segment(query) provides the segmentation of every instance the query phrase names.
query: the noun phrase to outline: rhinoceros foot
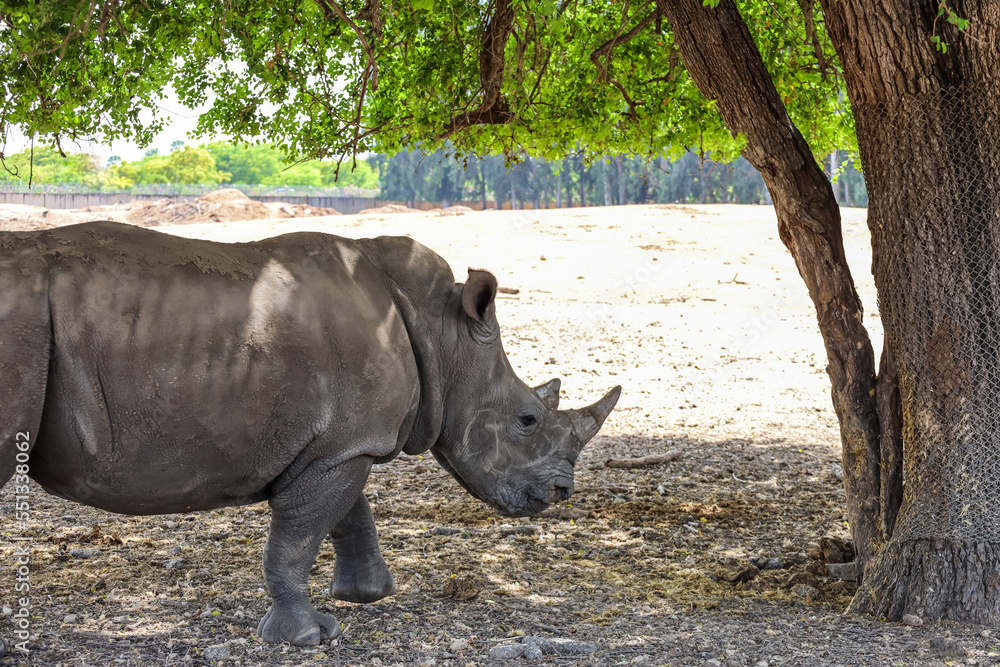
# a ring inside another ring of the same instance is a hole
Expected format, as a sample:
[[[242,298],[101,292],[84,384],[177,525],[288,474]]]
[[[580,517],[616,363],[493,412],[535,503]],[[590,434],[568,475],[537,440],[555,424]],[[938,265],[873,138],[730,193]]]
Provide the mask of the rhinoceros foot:
[[[376,528],[369,503],[362,493],[347,515],[330,534],[336,555],[333,579],[330,586],[330,595],[339,600],[357,603],[370,603],[396,593],[394,579],[378,547]]]
[[[365,563],[355,563],[354,567],[342,569],[335,567],[335,576],[330,586],[330,595],[336,599],[349,602],[360,603],[371,603],[394,594],[396,590],[393,576],[381,556],[376,557]]]
[[[300,646],[314,646],[337,637],[342,633],[339,623],[334,617],[309,608],[283,609],[273,606],[261,620],[258,627],[258,633],[264,641],[272,643],[285,643]]]

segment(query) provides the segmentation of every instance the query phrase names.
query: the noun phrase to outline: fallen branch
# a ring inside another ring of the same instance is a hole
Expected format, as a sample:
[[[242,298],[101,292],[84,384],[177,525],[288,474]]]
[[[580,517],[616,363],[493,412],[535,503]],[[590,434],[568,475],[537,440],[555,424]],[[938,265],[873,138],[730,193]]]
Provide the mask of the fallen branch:
[[[517,288],[512,288],[500,286],[497,289],[498,292],[504,294],[517,295],[521,291]]]
[[[672,450],[660,455],[655,455],[631,459],[608,459],[604,464],[606,468],[640,469],[654,466],[674,460],[680,457],[680,451]]]

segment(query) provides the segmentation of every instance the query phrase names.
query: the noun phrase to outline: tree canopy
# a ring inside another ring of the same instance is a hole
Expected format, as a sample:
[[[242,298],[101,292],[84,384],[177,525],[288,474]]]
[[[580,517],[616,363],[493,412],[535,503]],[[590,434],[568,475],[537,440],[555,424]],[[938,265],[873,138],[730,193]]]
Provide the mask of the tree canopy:
[[[158,103],[170,86],[187,106],[209,105],[198,124],[202,134],[227,134],[238,142],[273,141],[293,157],[341,157],[366,151],[394,153],[400,148],[445,149],[454,152],[556,158],[579,153],[587,157],[626,153],[677,158],[689,149],[725,161],[738,155],[743,140],[727,131],[714,105],[703,97],[685,72],[669,27],[653,2],[583,2],[579,0],[493,0],[474,4],[458,0],[343,0],[289,0],[213,3],[202,0],[140,3],[41,1],[37,3],[0,3],[0,48],[9,55],[0,60],[0,137],[7,138],[12,128],[59,146],[64,138],[149,142],[163,122]],[[837,62],[820,17],[793,0],[745,0],[740,7],[794,121],[802,129],[816,154],[853,146],[853,121],[846,104]]]

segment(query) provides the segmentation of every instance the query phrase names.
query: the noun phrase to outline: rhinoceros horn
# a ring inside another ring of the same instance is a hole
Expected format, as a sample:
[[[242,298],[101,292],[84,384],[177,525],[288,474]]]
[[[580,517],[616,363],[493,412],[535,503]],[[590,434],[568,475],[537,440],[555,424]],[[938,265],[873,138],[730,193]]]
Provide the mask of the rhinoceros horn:
[[[556,410],[558,407],[560,396],[561,381],[556,378],[533,389],[548,410]]]
[[[563,411],[569,418],[578,441],[578,447],[581,448],[595,436],[616,404],[621,394],[621,386],[616,386],[611,390],[598,402],[590,406],[580,409]]]

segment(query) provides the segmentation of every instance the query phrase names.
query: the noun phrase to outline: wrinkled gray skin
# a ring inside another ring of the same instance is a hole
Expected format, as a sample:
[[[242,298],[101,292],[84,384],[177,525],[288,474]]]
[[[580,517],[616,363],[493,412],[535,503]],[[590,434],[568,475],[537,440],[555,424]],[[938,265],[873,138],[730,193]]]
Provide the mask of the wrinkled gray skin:
[[[222,244],[180,238],[117,223],[97,222],[40,232],[0,234],[0,485],[14,476],[17,433],[29,434],[31,477],[52,494],[118,513],[164,514],[268,501],[272,512],[263,570],[273,605],[257,628],[264,640],[313,646],[340,633],[334,617],[317,612],[307,600],[308,574],[323,539],[329,535],[337,552],[331,594],[342,601],[371,602],[394,592],[394,581],[379,551],[371,511],[362,491],[373,464],[428,450],[472,494],[510,517],[533,514],[573,492],[573,466],[583,445],[595,435],[620,395],[618,387],[589,409],[558,411],[558,379],[533,390],[515,376],[503,351],[494,311],[495,277],[473,269],[463,286],[440,257],[407,237],[350,240],[324,234],[298,233],[248,244]]]

